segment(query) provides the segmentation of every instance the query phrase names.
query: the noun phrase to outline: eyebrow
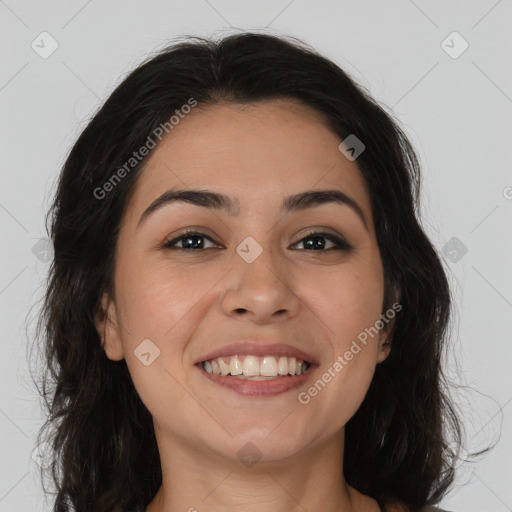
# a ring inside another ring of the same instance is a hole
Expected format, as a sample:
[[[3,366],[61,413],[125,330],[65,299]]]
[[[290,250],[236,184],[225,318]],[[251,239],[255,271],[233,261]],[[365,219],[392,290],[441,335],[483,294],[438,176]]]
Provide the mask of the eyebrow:
[[[153,213],[165,206],[174,203],[183,202],[203,207],[226,211],[230,216],[239,215],[240,205],[239,201],[221,193],[197,189],[185,189],[181,190],[171,189],[162,194],[147,207],[140,217],[137,228]],[[334,189],[307,191],[289,196],[282,202],[281,213],[297,212],[325,204],[334,203],[346,206],[353,210],[358,215],[367,231],[368,227],[364,213],[358,203],[341,191]]]

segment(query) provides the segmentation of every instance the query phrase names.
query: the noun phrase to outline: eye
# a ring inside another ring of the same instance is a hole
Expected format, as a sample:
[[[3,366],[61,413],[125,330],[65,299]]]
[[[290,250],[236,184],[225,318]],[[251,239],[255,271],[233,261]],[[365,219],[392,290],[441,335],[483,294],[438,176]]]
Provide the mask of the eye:
[[[316,231],[311,231],[296,244],[294,245],[297,246],[303,244],[305,250],[312,251],[321,251],[340,250],[351,251],[353,247],[341,238],[329,233]],[[330,247],[326,247],[329,243],[333,245]]]
[[[212,239],[207,236],[203,233],[194,231],[188,231],[169,241],[165,242],[163,247],[169,249],[176,249],[186,251],[192,251],[198,249],[207,249],[212,247],[207,247],[206,248],[204,240],[206,240],[214,244],[213,246],[218,248],[219,246],[214,243]],[[181,243],[181,246],[177,246],[175,245]]]

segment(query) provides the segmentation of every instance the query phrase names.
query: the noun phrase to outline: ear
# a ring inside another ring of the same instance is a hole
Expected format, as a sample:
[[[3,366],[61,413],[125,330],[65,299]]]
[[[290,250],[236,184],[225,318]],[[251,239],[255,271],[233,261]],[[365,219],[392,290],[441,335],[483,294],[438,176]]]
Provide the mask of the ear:
[[[117,361],[124,359],[124,350],[121,340],[119,322],[118,324],[114,301],[111,298],[107,292],[104,292],[99,306],[95,315],[95,325],[101,340],[101,344],[106,353],[107,357],[112,360]]]
[[[385,336],[382,330],[379,336],[377,363],[383,362],[388,356],[391,350],[391,339]]]
[[[399,302],[400,293],[395,288],[394,293],[395,299],[392,306],[385,311],[383,311],[381,318],[384,324],[383,328],[380,330],[378,338],[378,350],[377,363],[383,362],[388,357],[391,350],[392,341],[391,336],[395,322],[397,312],[399,312],[402,308]]]

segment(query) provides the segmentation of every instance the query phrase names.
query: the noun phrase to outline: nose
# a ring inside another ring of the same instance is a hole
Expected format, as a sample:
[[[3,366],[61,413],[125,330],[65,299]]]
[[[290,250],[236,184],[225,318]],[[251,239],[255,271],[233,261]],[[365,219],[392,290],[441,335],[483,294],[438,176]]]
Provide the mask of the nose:
[[[273,258],[269,250],[264,250],[254,262],[248,263],[236,254],[234,258],[234,269],[229,273],[228,282],[222,300],[222,308],[225,314],[231,317],[239,319],[244,318],[256,324],[264,324],[289,319],[297,315],[300,308],[301,302],[294,291],[294,285],[290,269],[284,261],[280,266],[277,258]]]

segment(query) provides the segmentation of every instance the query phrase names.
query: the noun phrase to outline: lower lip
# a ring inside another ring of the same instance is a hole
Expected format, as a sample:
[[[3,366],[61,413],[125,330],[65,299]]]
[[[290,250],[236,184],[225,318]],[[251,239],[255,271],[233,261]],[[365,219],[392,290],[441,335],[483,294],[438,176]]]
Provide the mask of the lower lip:
[[[213,383],[226,387],[244,396],[260,397],[275,396],[292,390],[304,385],[311,375],[316,367],[313,363],[306,372],[300,375],[289,376],[283,377],[279,377],[273,380],[255,381],[240,379],[230,376],[223,376],[208,372],[202,368],[202,365],[198,365],[200,372]]]

